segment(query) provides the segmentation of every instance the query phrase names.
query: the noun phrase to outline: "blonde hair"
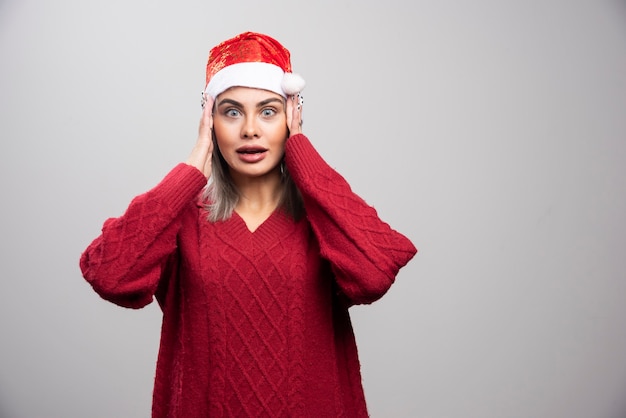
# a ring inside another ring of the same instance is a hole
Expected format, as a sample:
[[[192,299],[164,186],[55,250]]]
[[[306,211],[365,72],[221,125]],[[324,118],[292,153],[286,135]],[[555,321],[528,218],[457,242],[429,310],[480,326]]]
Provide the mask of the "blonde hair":
[[[208,221],[213,222],[223,221],[230,218],[239,200],[239,192],[230,175],[229,167],[218,148],[214,132],[213,135],[212,171],[210,181],[203,191],[202,198],[204,206],[208,213]],[[299,220],[304,215],[304,207],[301,194],[294,182],[288,171],[283,159],[280,163],[281,171],[281,199],[278,206],[295,220]]]

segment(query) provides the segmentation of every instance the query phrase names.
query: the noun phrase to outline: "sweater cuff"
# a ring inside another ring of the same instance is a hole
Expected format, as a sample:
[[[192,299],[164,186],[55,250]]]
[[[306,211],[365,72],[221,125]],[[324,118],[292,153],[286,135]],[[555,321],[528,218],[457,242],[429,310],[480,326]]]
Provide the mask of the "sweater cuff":
[[[201,191],[207,184],[207,180],[203,173],[196,168],[184,163],[179,163],[170,171],[156,187],[152,189],[149,193],[156,193],[174,213],[178,213],[188,204],[196,199]]]

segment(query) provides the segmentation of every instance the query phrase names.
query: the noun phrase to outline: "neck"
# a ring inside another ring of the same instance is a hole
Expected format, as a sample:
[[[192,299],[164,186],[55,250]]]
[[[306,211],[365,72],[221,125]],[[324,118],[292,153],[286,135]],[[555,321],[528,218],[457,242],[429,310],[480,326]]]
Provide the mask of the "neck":
[[[239,200],[235,209],[239,213],[265,213],[274,211],[280,202],[282,189],[281,184],[280,171],[278,168],[263,176],[257,177],[240,177],[232,176],[239,192]]]

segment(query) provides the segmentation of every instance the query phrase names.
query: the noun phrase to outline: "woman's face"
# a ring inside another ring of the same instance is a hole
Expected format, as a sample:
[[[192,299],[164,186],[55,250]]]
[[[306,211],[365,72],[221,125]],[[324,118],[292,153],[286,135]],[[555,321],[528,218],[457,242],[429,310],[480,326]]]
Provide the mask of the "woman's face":
[[[277,170],[284,153],[284,147],[288,134],[285,110],[285,101],[282,96],[270,91],[244,87],[233,87],[219,94],[216,100],[213,121],[213,127],[219,150],[230,168],[231,174],[235,180],[239,177],[260,177]]]

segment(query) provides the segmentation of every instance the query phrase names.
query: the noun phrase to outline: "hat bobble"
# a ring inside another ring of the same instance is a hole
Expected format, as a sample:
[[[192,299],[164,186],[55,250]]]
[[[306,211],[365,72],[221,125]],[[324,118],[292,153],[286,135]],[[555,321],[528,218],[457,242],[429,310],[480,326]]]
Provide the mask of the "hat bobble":
[[[304,89],[305,85],[305,81],[299,74],[286,72],[282,78],[281,87],[284,92],[288,95],[292,95],[296,94],[300,92]]]

